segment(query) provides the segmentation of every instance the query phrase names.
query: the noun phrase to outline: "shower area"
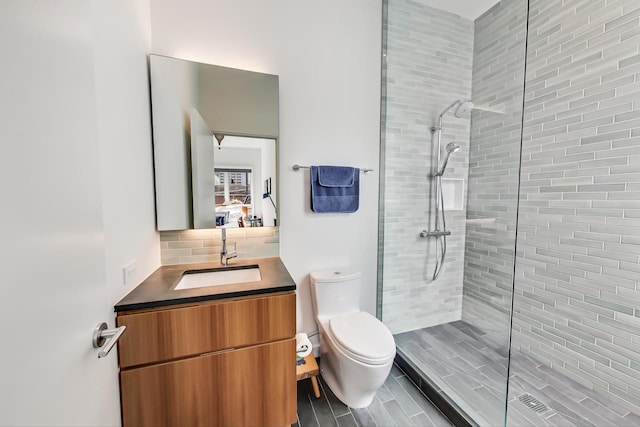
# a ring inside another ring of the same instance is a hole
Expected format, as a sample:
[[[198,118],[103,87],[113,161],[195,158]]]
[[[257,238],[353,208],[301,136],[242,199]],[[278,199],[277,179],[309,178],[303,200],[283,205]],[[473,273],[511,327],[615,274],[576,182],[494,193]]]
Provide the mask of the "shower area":
[[[379,233],[378,315],[395,336],[399,365],[434,401],[459,413],[463,424],[486,426],[639,426],[640,416],[640,3],[636,0],[489,0],[477,16],[448,9],[450,3],[437,0],[384,0],[383,25],[381,189]]]

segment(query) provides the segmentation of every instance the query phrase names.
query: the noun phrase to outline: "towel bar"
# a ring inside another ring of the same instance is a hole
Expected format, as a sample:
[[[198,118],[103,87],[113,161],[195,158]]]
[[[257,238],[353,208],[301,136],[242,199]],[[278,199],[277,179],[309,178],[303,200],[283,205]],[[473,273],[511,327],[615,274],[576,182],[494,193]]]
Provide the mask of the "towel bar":
[[[310,166],[304,166],[296,164],[294,164],[292,168],[293,170],[297,172],[298,171],[301,169],[310,169]],[[374,169],[366,168],[362,168],[361,167],[360,172],[367,174],[366,173],[374,171],[372,170]]]

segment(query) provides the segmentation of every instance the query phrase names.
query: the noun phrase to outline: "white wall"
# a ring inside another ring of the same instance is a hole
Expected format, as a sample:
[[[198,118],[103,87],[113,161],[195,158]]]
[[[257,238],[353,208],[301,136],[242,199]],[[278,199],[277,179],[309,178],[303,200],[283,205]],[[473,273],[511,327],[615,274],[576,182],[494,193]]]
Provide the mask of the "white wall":
[[[152,53],[280,75],[280,171],[281,257],[298,285],[299,307],[298,330],[309,332],[315,330],[308,288],[308,275],[311,271],[350,265],[362,271],[364,280],[363,303],[368,312],[375,313],[376,286],[379,146],[380,69],[381,53],[381,1],[357,0],[346,2],[335,0],[320,2],[263,1],[242,2],[191,0],[151,0]],[[332,164],[374,168],[375,172],[362,177],[360,210],[353,214],[313,214],[309,208],[308,171],[294,172],[290,168],[294,164]]]
[[[121,266],[137,259],[137,279],[147,276],[159,265],[159,234],[155,231],[146,56],[149,42],[149,0],[128,0],[100,1],[70,0],[51,2],[17,0],[1,2],[0,11],[0,45],[4,61],[0,71],[0,181],[3,204],[0,214],[3,307],[0,313],[2,379],[0,383],[0,425],[116,425],[120,424],[117,358],[114,353],[101,360],[90,343],[94,325],[101,320],[113,325],[113,303],[137,284],[135,280],[125,287],[121,280]]]
[[[210,129],[196,108],[190,108],[190,126],[191,168],[193,209],[193,223],[195,228],[214,228],[216,216],[215,209],[215,177],[213,172],[214,164],[214,148],[213,136]],[[159,168],[155,167],[156,175],[159,178],[158,169]],[[164,175],[175,176],[174,175],[165,171]],[[157,153],[159,150],[153,150]]]
[[[93,46],[95,90],[97,113],[97,140],[99,145],[103,227],[108,304],[114,304],[156,269],[160,264],[159,234],[155,226],[153,173],[147,57],[150,44],[149,0],[118,0],[114,2],[93,1]],[[115,412],[109,422],[119,424],[119,388],[117,360],[116,353],[103,360],[113,366],[113,375],[109,376],[110,383],[100,385],[110,390],[109,395],[114,406],[109,412]],[[123,278],[123,267],[135,263],[135,270],[125,284]],[[111,328],[115,325],[115,314],[107,320]]]
[[[102,202],[106,255],[107,279],[113,302],[117,301],[156,269],[160,265],[159,238],[155,225],[155,211],[153,185],[153,171],[147,57],[150,46],[149,0],[132,1],[120,0],[115,2],[94,1],[94,63],[98,121],[98,137],[101,153],[101,168]],[[132,263],[136,263],[136,271],[124,285],[122,268]]]
[[[194,69],[184,62],[178,61],[170,61],[163,57],[149,57],[150,67],[150,80],[154,82],[151,91],[151,103],[155,105],[153,126],[154,130],[154,156],[156,191],[155,197],[158,214],[157,225],[159,230],[189,229],[193,224],[191,200],[190,129],[189,118],[193,107],[197,105],[197,77]],[[169,82],[179,82],[178,86],[167,83]]]

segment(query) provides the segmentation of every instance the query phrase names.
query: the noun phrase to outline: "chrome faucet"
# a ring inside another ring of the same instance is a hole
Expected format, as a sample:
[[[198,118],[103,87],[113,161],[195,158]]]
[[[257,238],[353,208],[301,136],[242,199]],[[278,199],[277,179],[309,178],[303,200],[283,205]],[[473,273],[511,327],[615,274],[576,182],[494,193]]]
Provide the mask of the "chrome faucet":
[[[234,241],[234,251],[227,251],[226,240],[226,229],[222,227],[222,250],[220,254],[220,262],[224,267],[228,266],[228,261],[229,259],[237,257],[237,242]]]

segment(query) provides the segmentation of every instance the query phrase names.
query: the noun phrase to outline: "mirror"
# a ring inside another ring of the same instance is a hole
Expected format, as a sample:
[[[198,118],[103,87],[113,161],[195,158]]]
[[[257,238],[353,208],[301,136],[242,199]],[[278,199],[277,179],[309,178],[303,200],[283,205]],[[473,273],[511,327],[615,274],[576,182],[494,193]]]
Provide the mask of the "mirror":
[[[277,195],[274,187],[276,171],[276,143],[274,139],[232,136],[211,133],[199,112],[194,108],[191,112],[191,153],[192,175],[193,213],[194,228],[275,226],[277,221],[275,199]]]
[[[199,228],[250,226],[277,226],[277,143],[279,130],[278,123],[278,76],[229,68],[155,55],[150,55],[150,64],[157,226],[159,231]]]

